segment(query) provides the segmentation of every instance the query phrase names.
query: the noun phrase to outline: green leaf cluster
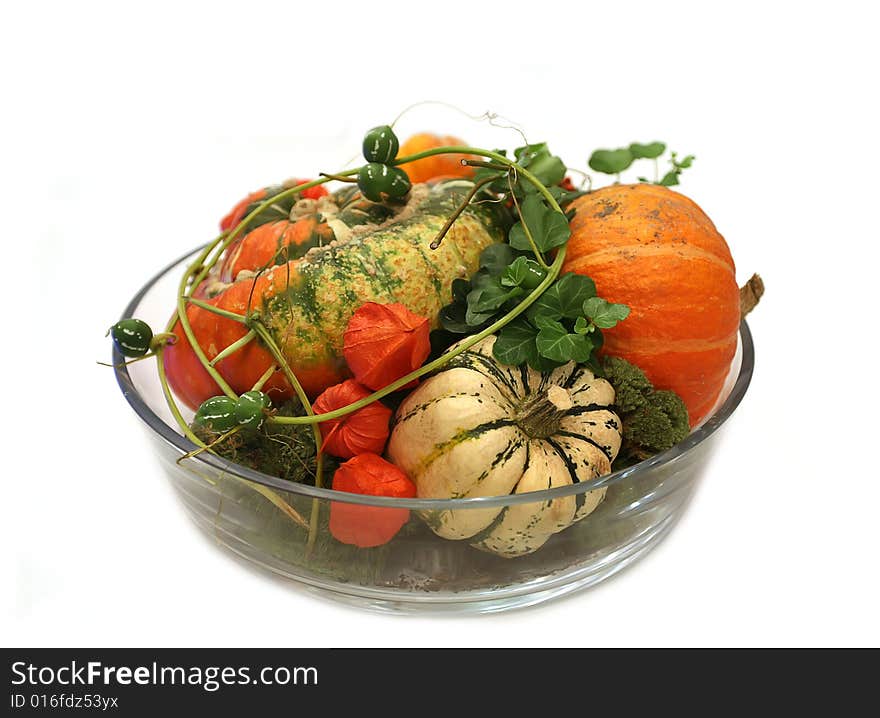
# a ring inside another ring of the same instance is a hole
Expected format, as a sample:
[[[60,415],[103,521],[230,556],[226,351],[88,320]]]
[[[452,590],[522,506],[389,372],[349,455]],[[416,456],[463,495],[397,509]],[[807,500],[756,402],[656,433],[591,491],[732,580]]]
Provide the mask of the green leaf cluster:
[[[611,328],[629,315],[629,308],[624,305],[610,303],[596,296],[595,284],[588,276],[567,273],[554,282],[521,316],[511,322],[500,331],[493,350],[494,357],[502,363],[510,365],[526,364],[536,370],[547,370],[571,361],[587,364],[595,364],[595,352],[603,345],[602,328]]]
[[[486,327],[514,307],[527,292],[535,288],[546,275],[546,271],[536,262],[528,258],[527,253],[517,251],[507,243],[488,246],[480,255],[480,269],[468,280],[459,278],[452,281],[453,301],[441,309],[439,316],[442,328],[454,334],[464,334],[475,333]]]
[[[624,305],[611,303],[597,297],[594,281],[586,276],[567,272],[550,285],[525,313],[505,326],[499,334],[494,347],[495,357],[504,364],[515,365],[527,364],[535,369],[544,370],[572,361],[590,364],[603,341],[601,330],[611,328],[628,316],[629,308]],[[453,301],[441,309],[439,316],[442,328],[455,335],[476,333],[487,327],[517,305],[546,278],[547,271],[526,252],[508,244],[496,244],[485,249],[480,256],[480,269],[470,280],[454,279],[452,285]]]

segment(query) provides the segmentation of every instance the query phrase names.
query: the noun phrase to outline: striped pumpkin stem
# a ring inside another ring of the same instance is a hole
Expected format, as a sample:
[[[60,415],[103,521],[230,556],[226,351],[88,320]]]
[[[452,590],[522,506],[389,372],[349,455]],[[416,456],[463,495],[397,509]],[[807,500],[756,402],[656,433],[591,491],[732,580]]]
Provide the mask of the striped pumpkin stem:
[[[563,387],[556,385],[551,385],[547,391],[527,401],[517,413],[515,420],[517,424],[528,437],[535,439],[544,439],[554,435],[559,431],[561,422],[573,405],[570,393]]]

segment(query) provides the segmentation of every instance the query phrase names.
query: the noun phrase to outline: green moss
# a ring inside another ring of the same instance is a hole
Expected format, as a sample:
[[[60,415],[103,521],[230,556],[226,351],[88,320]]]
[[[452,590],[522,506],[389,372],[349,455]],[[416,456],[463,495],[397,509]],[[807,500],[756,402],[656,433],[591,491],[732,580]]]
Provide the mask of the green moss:
[[[622,414],[630,413],[641,407],[647,402],[647,398],[653,390],[653,385],[638,367],[618,357],[606,357],[603,361],[602,369],[606,379],[611,383],[615,390],[615,405]]]
[[[655,454],[670,448],[684,439],[690,433],[687,408],[681,398],[672,391],[654,389],[652,384],[638,367],[620,358],[608,357],[603,360],[603,372],[616,391],[615,406],[622,422],[623,439],[621,448],[613,465],[614,471],[635,464]]]

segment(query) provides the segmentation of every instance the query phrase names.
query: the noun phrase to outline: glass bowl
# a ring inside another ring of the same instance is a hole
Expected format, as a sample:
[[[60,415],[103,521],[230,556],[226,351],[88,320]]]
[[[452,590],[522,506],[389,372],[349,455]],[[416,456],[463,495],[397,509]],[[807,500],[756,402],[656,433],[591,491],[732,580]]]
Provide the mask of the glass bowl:
[[[401,499],[355,495],[290,482],[232,463],[206,451],[188,458],[197,447],[181,434],[165,403],[153,359],[116,367],[117,382],[131,407],[143,421],[161,465],[191,518],[204,532],[246,560],[302,584],[326,597],[377,610],[396,611],[490,612],[531,605],[593,585],[626,567],[659,542],[681,516],[712,451],[719,428],[739,405],[750,383],[754,360],[753,343],[746,322],[741,323],[738,348],[721,397],[711,415],[680,444],[648,460],[596,480],[544,491],[497,497],[447,500]],[[445,510],[472,511],[523,503],[542,503],[551,499],[585,492],[607,486],[606,498],[591,515],[555,535],[535,553],[510,559],[477,550],[464,541],[451,541],[437,536],[427,527],[432,515]],[[366,520],[410,514],[408,522],[391,542],[376,548],[359,548],[338,543],[328,532],[329,508],[333,501],[349,505],[344,510],[363,513]],[[192,253],[166,267],[134,296],[122,317],[138,316],[157,328],[165,325],[174,305],[178,282]],[[308,522],[316,510],[317,528],[311,546],[303,524]],[[125,359],[114,351],[114,365]]]

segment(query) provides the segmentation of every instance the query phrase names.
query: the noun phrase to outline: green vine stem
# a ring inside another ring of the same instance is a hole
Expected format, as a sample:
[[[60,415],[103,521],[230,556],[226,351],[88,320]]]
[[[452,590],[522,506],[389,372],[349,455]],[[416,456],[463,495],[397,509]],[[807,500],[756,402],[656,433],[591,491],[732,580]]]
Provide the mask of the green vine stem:
[[[187,287],[188,273],[181,279],[177,304],[177,314],[180,318],[181,325],[189,343],[200,362],[220,388],[227,396],[233,399],[238,399],[237,395],[216,368],[210,363],[196,338],[188,318],[185,306],[186,300],[185,292]]]
[[[494,181],[495,177],[488,177],[476,183],[466,196],[459,206],[449,218],[429,246],[433,250],[438,249],[443,239],[451,229],[456,221],[469,205],[478,192],[486,185]]]
[[[359,181],[354,177],[341,174],[336,174],[320,172],[319,175],[329,180],[333,180],[341,182],[350,183],[356,183]]]
[[[173,416],[186,437],[191,441],[198,446],[206,446],[193,432],[183,417],[170,389],[166,375],[163,358],[164,347],[161,347],[156,350],[157,364],[160,382],[168,406]]]
[[[96,364],[102,366],[117,369],[117,368],[126,367],[135,363],[157,356],[156,351],[151,351],[146,354],[117,363],[109,363],[100,361],[96,361]]]
[[[307,416],[311,418],[315,416],[312,406],[303,388],[267,328],[262,323],[258,315],[252,314],[248,322],[249,326],[260,338],[269,350],[275,360],[281,367],[285,375],[298,397]],[[320,428],[317,423],[312,423],[316,451],[315,458],[315,485],[320,489],[323,485],[323,469],[322,436]],[[313,499],[309,527],[306,554],[310,554],[314,546],[317,536],[320,507],[318,499]]]
[[[202,300],[197,299],[190,296],[184,296],[185,301],[207,311],[240,323],[246,323],[246,316],[227,310],[218,307]]]
[[[276,364],[272,363],[267,369],[264,373],[257,381],[253,386],[251,390],[254,391],[261,391],[263,387],[266,383],[271,377],[279,368]]]
[[[179,466],[185,459],[192,458],[207,450],[223,442],[241,431],[242,426],[235,426],[234,428],[220,435],[209,443],[201,446],[183,455],[175,461]]]
[[[513,181],[509,173],[507,177],[511,192],[511,197],[515,206],[518,217],[519,216],[523,231],[529,243],[533,253],[537,261],[542,268],[546,270],[550,267],[546,262],[536,243],[531,231],[524,217],[518,200],[514,192]]]
[[[254,339],[256,338],[256,333],[252,328],[243,336],[219,352],[210,362],[211,366],[216,366],[220,361],[248,344]]]

